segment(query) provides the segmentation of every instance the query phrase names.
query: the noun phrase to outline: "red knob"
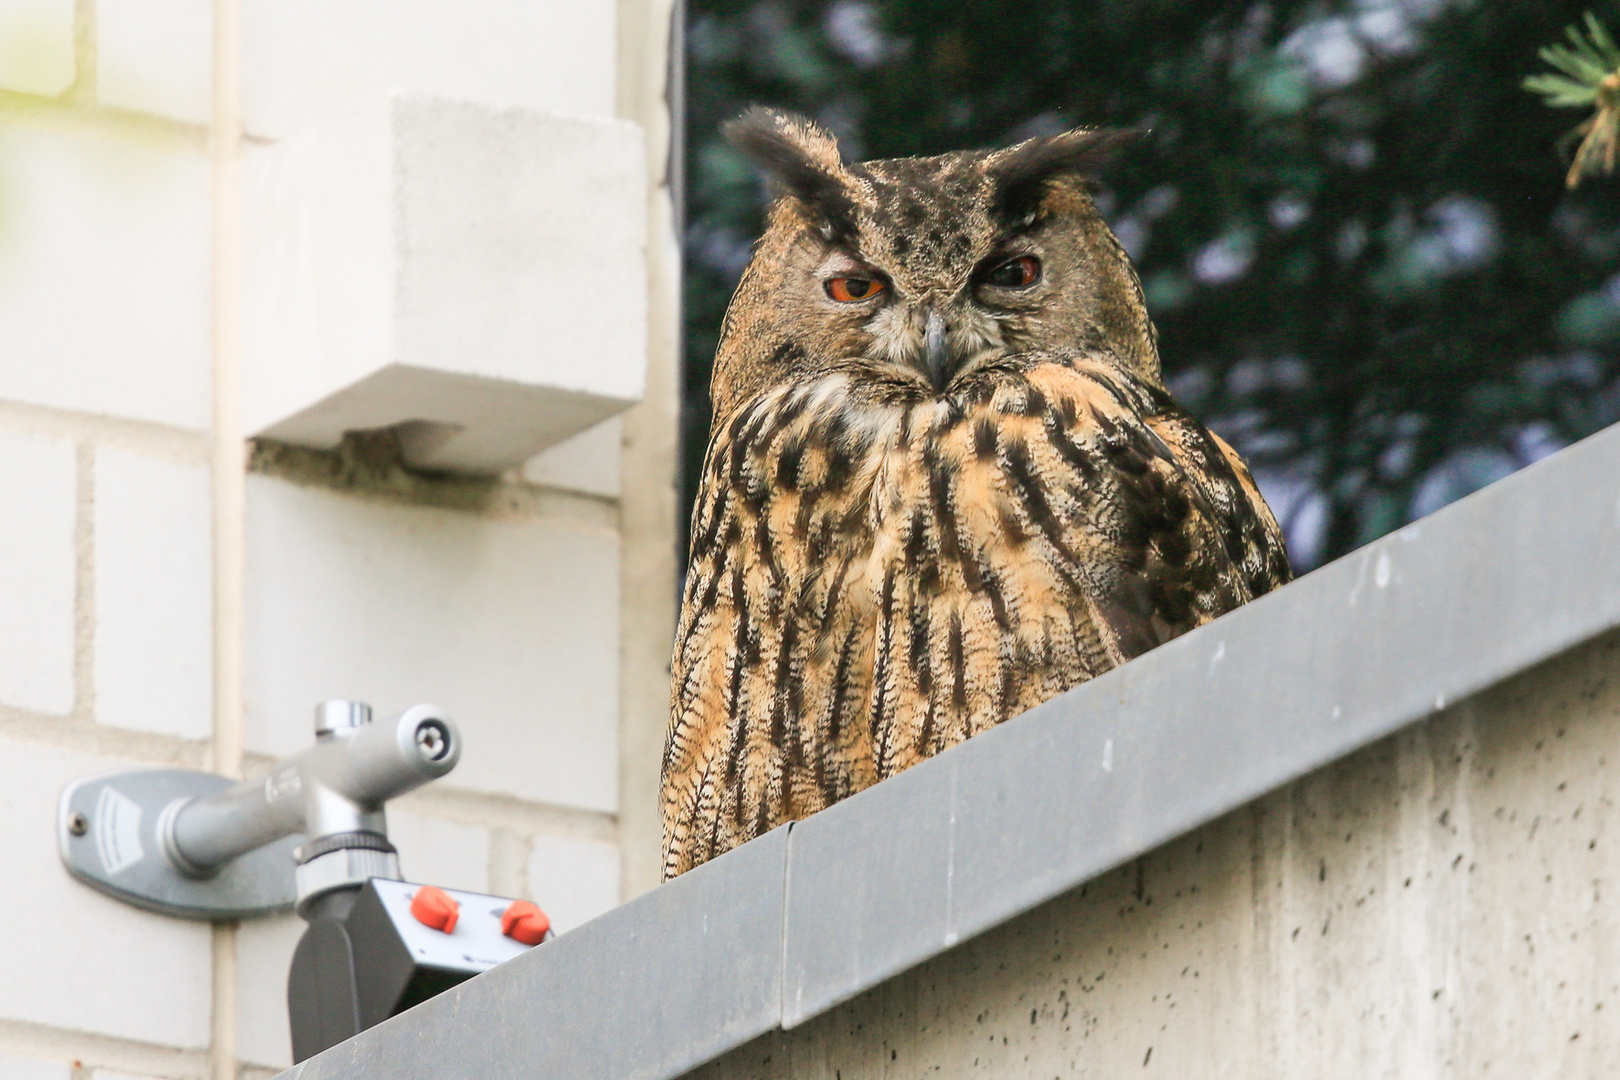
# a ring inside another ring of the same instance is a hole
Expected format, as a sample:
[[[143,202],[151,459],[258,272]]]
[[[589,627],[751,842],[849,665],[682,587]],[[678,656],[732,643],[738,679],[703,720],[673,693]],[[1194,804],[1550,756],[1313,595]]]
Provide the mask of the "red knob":
[[[423,886],[417,890],[411,902],[410,910],[413,916],[424,925],[448,934],[453,932],[459,917],[459,904],[441,889],[433,886]]]
[[[542,942],[550,928],[549,917],[536,905],[528,901],[516,900],[506,909],[501,918],[502,933],[526,945],[533,946]]]

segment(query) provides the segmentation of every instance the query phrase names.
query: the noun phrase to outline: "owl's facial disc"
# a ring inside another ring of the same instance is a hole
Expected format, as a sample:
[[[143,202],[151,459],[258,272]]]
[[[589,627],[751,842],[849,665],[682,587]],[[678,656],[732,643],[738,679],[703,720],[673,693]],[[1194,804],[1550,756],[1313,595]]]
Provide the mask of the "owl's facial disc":
[[[947,257],[888,249],[881,236],[861,237],[876,255],[834,244],[804,242],[805,285],[838,330],[827,344],[854,349],[844,354],[859,365],[876,365],[889,381],[899,376],[927,394],[944,395],[959,375],[976,368],[985,357],[1006,354],[1010,332],[1025,324],[1052,288],[1040,239],[1025,228],[1013,233],[966,235]]]
[[[894,369],[925,385],[932,394],[944,394],[957,374],[973,366],[974,361],[988,351],[998,350],[1002,344],[1000,328],[995,318],[975,302],[967,289],[946,293],[936,292],[913,298],[897,294],[871,314],[863,329],[871,337],[866,358],[890,370]]]
[[[1015,245],[998,245],[971,270],[959,270],[946,282],[912,282],[912,297],[897,286],[882,309],[875,312],[865,328],[874,336],[872,355],[921,376],[935,394],[944,394],[958,374],[976,367],[976,361],[987,355],[1002,355],[1007,347],[1007,322],[1037,303],[1045,291],[1043,262],[1026,240]]]

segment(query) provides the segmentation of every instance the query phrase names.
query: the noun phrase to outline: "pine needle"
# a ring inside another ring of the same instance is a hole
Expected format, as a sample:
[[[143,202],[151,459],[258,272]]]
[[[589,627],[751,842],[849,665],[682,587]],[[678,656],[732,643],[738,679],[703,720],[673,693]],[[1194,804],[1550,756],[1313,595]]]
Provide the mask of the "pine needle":
[[[1565,183],[1573,190],[1585,177],[1613,174],[1620,149],[1620,49],[1604,25],[1589,11],[1584,17],[1585,35],[1577,25],[1565,29],[1568,45],[1556,44],[1539,49],[1538,56],[1562,75],[1546,73],[1525,78],[1523,88],[1543,96],[1548,107],[1567,108],[1594,107],[1594,114],[1566,135],[1567,143],[1579,139]]]

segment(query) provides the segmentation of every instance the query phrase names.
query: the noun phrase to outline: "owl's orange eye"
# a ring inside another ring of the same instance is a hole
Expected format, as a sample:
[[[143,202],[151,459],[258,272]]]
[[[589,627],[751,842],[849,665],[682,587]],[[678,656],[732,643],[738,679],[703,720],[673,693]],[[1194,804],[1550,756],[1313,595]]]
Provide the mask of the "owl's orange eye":
[[[831,299],[843,303],[855,302],[871,298],[884,289],[886,285],[880,280],[852,277],[836,277],[828,280],[825,284],[826,293]]]
[[[982,280],[986,284],[1000,288],[1023,288],[1033,285],[1040,279],[1041,269],[1040,263],[1035,257],[1026,255],[1014,258],[996,266],[986,274]]]

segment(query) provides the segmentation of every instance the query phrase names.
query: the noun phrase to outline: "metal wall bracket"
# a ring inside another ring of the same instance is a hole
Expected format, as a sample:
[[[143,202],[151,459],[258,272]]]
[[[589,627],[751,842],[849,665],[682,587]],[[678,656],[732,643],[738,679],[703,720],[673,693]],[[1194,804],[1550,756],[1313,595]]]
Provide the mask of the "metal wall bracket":
[[[178,872],[165,850],[165,816],[188,800],[205,798],[232,787],[235,781],[213,773],[160,768],[84,778],[69,785],[61,797],[58,819],[59,844],[63,861],[73,875],[91,887],[136,906],[166,915],[199,920],[250,919],[293,909],[295,852],[302,835],[284,837],[233,859],[207,877],[192,877]]]

